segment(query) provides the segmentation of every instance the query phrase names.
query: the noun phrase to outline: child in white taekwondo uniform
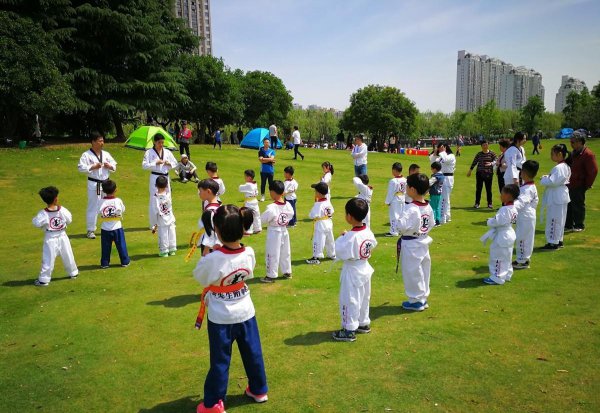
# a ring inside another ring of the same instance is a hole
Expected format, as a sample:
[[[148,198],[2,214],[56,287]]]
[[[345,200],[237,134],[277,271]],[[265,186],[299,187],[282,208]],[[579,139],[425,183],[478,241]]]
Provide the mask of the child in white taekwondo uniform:
[[[501,193],[501,198],[503,205],[498,211],[494,218],[487,219],[487,226],[491,228],[488,232],[481,237],[481,241],[485,244],[487,240],[491,239],[489,263],[490,276],[483,279],[483,282],[489,285],[501,285],[511,280],[513,274],[512,259],[512,255],[514,244],[516,239],[516,235],[512,225],[516,223],[518,214],[513,202],[519,197],[520,191],[518,184],[505,185]]]
[[[563,247],[564,227],[566,220],[567,207],[570,201],[570,198],[567,186],[570,180],[571,172],[570,168],[565,162],[569,155],[566,146],[563,144],[553,145],[551,152],[551,159],[558,164],[553,167],[549,175],[542,176],[541,183],[545,188],[542,203],[544,208],[546,208],[546,223],[545,232],[547,244],[541,249],[546,250],[555,250]]]
[[[208,336],[210,352],[210,368],[205,380],[203,401],[197,408],[198,413],[225,413],[224,401],[226,397],[233,341],[237,341],[248,382],[245,392],[246,396],[259,403],[266,402],[268,389],[261,343],[254,308],[246,281],[252,278],[256,261],[253,249],[240,243],[245,231],[250,229],[253,219],[251,211],[245,208],[239,209],[233,205],[219,206],[214,215],[214,228],[222,247],[203,257],[199,261],[193,273],[195,278],[204,288],[202,294],[200,311],[196,320],[196,328],[201,328],[205,310],[208,306]]]
[[[440,224],[444,224],[447,222],[451,222],[451,204],[450,197],[454,184],[454,174],[456,167],[456,158],[449,145],[441,144],[438,147],[438,155],[436,160],[440,163],[442,167],[441,172],[444,176],[441,204],[441,209]]]
[[[32,220],[33,225],[45,231],[41,270],[38,279],[33,283],[37,286],[46,286],[50,283],[56,257],[60,255],[66,272],[72,280],[78,276],[78,269],[75,262],[69,238],[66,233],[67,225],[72,222],[72,214],[64,207],[59,205],[58,198],[59,190],[55,187],[51,186],[40,189],[39,194],[42,199],[48,206],[39,212]]]
[[[328,191],[326,197],[329,201],[331,198],[331,186],[332,176],[334,173],[334,168],[332,164],[327,161],[322,163],[322,167],[323,173],[321,180],[321,182],[325,183],[328,187]]]
[[[346,222],[354,227],[350,231],[345,231],[335,242],[336,257],[344,262],[340,277],[340,289],[339,304],[341,319],[341,329],[332,333],[335,341],[356,341],[356,333],[369,333],[371,330],[370,326],[369,309],[371,289],[371,279],[374,269],[368,262],[373,250],[377,245],[374,234],[363,222],[367,214],[369,207],[365,200],[358,198],[352,198],[345,205]]]
[[[432,243],[432,238],[428,235],[434,224],[433,210],[424,197],[429,188],[429,179],[425,174],[415,173],[407,177],[407,193],[413,201],[406,206],[398,222],[398,229],[401,236],[397,243],[397,259],[401,259],[402,276],[408,301],[402,303],[402,308],[413,311],[422,311],[429,307],[428,302],[430,291],[431,260],[428,246]]]
[[[287,226],[293,215],[293,209],[291,205],[285,201],[283,194],[284,192],[284,185],[282,181],[275,179],[269,188],[271,198],[274,202],[267,206],[266,210],[261,216],[262,222],[268,226],[266,242],[266,275],[260,281],[267,283],[273,283],[278,276],[278,266],[283,274],[284,278],[288,279],[292,278],[291,254],[290,249],[290,241]]]
[[[204,179],[199,182],[198,185],[199,196],[202,201],[203,208],[203,212],[198,222],[199,231],[203,231],[202,236],[198,242],[198,246],[200,246],[202,255],[206,255],[221,245],[213,229],[213,217],[216,210],[221,204],[216,195],[219,189],[217,182],[211,179]]]
[[[225,185],[222,179],[218,175],[218,167],[216,163],[212,162],[206,162],[205,169],[209,178],[218,183],[219,189],[217,193],[217,198],[220,202],[220,197],[225,193],[226,189]]]
[[[176,254],[177,249],[175,217],[173,212],[171,195],[167,190],[168,182],[167,178],[163,176],[159,176],[156,181],[156,191],[152,205],[150,218],[153,228],[152,233],[158,233],[159,256],[162,257],[172,256]]]
[[[125,210],[125,206],[120,198],[114,197],[118,187],[115,182],[111,180],[107,180],[102,185],[105,196],[99,206],[98,213],[102,221],[101,230],[101,268],[109,268],[112,244],[114,242],[120,258],[121,267],[127,267],[130,263],[124,231],[121,223]]]
[[[168,180],[167,192],[170,192],[170,188],[169,171],[175,167],[178,163],[170,150],[164,148],[164,136],[158,133],[153,136],[154,143],[154,147],[146,151],[142,163],[143,169],[152,171],[149,177],[149,193],[150,197],[149,202],[149,215],[156,187],[155,183],[158,176],[165,176]]]
[[[522,165],[521,176],[524,182],[520,187],[520,194],[514,205],[518,213],[516,225],[516,259],[512,264],[514,269],[526,269],[530,267],[530,261],[533,250],[534,244],[536,221],[536,211],[539,200],[536,185],[535,187],[534,179],[539,169],[539,164],[537,161],[529,160]]]
[[[373,190],[373,187],[368,185],[369,183],[369,178],[367,174],[363,175],[359,175],[358,177],[353,177],[353,182],[356,188],[359,193],[356,197],[364,200],[367,202],[369,208],[368,209],[367,215],[364,220],[364,222],[370,229],[370,209]]]
[[[335,259],[335,242],[333,234],[333,227],[332,218],[334,211],[332,204],[326,197],[328,190],[327,186],[324,182],[320,182],[310,186],[315,189],[315,203],[309,214],[314,223],[312,240],[313,248],[313,257],[305,261],[309,264],[320,264],[320,259],[324,258],[323,250],[325,249],[329,258]]]
[[[293,219],[289,222],[288,227],[295,227],[297,222],[297,211],[296,209],[297,197],[296,193],[298,189],[298,184],[294,177],[295,170],[294,170],[293,166],[287,166],[284,170],[284,175],[285,179],[284,184],[285,188],[284,197],[287,203],[291,205],[294,211]]]
[[[104,142],[103,136],[97,132],[91,132],[91,148],[82,154],[79,161],[78,168],[79,172],[87,174],[87,187],[88,203],[86,213],[86,218],[87,238],[91,239],[95,239],[95,233],[97,221],[97,212],[99,203],[103,196],[101,188],[101,184],[109,178],[111,172],[116,171],[116,162],[108,152],[103,150]]]
[[[406,184],[406,178],[402,176],[402,163],[397,162],[392,165],[392,173],[394,177],[389,182],[385,203],[389,208],[390,231],[384,235],[388,237],[398,237],[397,221],[400,217],[405,206]]]
[[[254,181],[255,175],[254,170],[249,169],[244,171],[245,184],[239,186],[239,190],[244,196],[244,206],[252,212],[254,218],[252,228],[247,231],[246,235],[258,234],[262,231],[261,224],[258,196],[258,188],[256,182]]]

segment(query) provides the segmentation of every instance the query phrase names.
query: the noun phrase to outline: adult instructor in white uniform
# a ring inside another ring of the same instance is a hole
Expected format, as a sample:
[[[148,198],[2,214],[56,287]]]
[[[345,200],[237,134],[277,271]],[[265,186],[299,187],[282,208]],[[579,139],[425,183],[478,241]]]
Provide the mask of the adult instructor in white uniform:
[[[170,184],[169,171],[177,165],[177,161],[171,151],[164,148],[164,136],[158,133],[153,136],[154,143],[154,147],[145,152],[142,164],[143,169],[152,171],[149,177],[149,216],[150,218],[151,206],[153,198],[156,191],[155,183],[158,176],[164,176],[168,179],[167,193],[170,193]],[[150,227],[152,227],[152,223],[150,221]]]
[[[86,214],[87,239],[96,239],[95,233],[97,221],[99,203],[104,195],[102,191],[101,184],[109,178],[111,172],[115,172],[117,163],[110,154],[102,149],[104,145],[104,137],[99,132],[95,131],[90,134],[91,148],[82,154],[78,166],[79,172],[87,174],[87,186],[88,202]]]

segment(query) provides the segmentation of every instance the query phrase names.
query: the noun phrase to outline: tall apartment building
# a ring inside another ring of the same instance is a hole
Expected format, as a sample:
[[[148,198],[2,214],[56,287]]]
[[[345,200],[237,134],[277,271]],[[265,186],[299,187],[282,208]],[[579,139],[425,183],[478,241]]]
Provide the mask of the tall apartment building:
[[[210,7],[210,0],[175,0],[175,13],[176,17],[183,19],[194,34],[199,37],[199,45],[196,53],[200,55],[212,55],[212,39],[211,30]]]
[[[572,92],[580,93],[586,86],[585,82],[574,78],[567,75],[563,75],[561,79],[561,85],[556,95],[555,102],[555,113],[559,113],[562,112],[566,105],[566,100],[569,94]]]
[[[498,59],[482,55],[471,54],[463,50],[458,52],[457,67],[456,96],[456,110],[471,112],[476,110],[491,100],[495,100],[496,104],[502,109],[519,109],[527,104],[528,99],[534,95],[544,98],[544,92],[541,75],[536,71],[522,67],[515,67]]]

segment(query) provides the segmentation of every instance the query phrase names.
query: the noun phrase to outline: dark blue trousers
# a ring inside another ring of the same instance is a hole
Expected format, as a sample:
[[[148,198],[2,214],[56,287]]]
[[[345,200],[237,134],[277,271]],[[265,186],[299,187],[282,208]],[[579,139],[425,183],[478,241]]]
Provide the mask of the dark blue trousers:
[[[204,384],[204,405],[209,409],[221,400],[225,401],[228,383],[230,362],[233,342],[237,341],[238,347],[248,380],[250,391],[255,395],[266,394],[268,390],[259,333],[256,318],[252,318],[242,323],[230,324],[216,324],[209,320],[207,325],[210,350],[210,368]]]
[[[290,203],[294,211],[294,215],[292,219],[289,221],[288,226],[290,226],[295,225],[297,220],[296,213],[296,205],[297,199],[289,200],[286,199],[286,202]]]
[[[108,266],[110,262],[110,258],[113,240],[115,244],[120,258],[121,265],[126,265],[130,263],[130,259],[128,255],[126,242],[123,228],[112,230],[113,231],[101,230],[101,247],[102,249],[101,266]]]

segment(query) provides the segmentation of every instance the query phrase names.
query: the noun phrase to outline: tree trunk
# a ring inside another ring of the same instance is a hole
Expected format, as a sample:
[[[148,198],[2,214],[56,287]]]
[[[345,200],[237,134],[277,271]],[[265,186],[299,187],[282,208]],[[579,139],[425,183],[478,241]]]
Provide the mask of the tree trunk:
[[[116,135],[115,141],[124,141],[125,137],[123,128],[121,118],[117,112],[112,112],[111,114],[113,122],[115,127]]]

